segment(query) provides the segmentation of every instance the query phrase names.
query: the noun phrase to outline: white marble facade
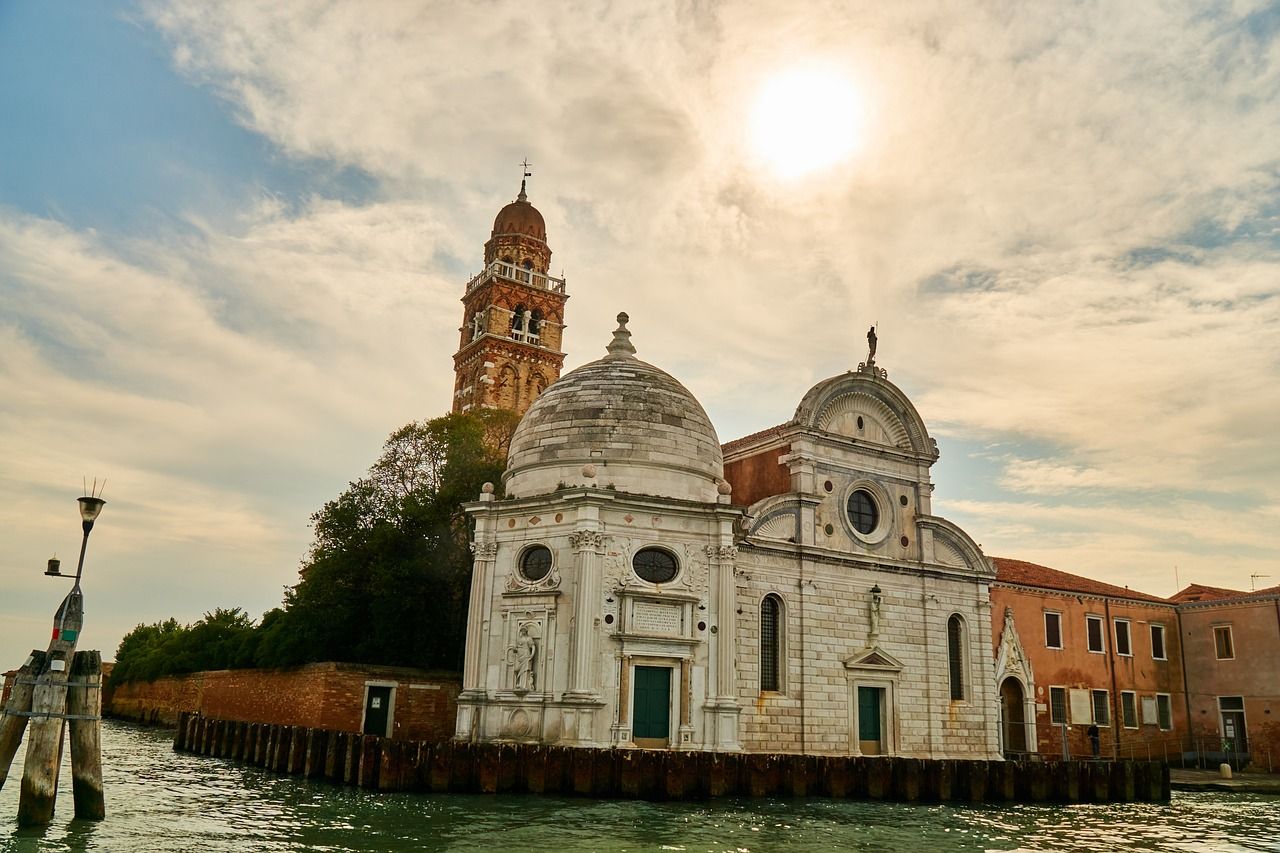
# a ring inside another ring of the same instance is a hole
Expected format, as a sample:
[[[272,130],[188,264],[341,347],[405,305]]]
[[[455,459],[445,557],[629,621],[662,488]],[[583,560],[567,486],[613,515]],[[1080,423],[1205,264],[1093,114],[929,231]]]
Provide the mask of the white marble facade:
[[[636,358],[623,314],[607,355],[564,376],[535,402],[513,436],[503,500],[488,491],[467,508],[475,521],[475,560],[456,738],[464,740],[731,751],[995,758],[999,757],[988,586],[995,572],[972,540],[956,526],[931,514],[929,470],[938,452],[913,406],[873,363],[812,388],[789,423],[723,448],[698,401],[670,375]],[[773,466],[774,489],[745,508],[734,503],[725,463],[757,492],[760,466]]]

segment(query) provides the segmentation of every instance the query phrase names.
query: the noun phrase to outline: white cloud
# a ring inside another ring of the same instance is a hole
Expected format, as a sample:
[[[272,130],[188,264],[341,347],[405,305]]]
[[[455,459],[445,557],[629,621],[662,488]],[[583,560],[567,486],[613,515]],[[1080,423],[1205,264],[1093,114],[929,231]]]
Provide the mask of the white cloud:
[[[304,516],[364,468],[391,427],[447,409],[462,282],[479,265],[492,214],[515,193],[519,159],[535,161],[530,196],[546,216],[555,267],[569,276],[569,366],[601,355],[617,310],[628,310],[640,355],[673,372],[703,400],[725,439],[786,420],[810,384],[862,361],[866,326],[880,322],[880,358],[942,439],[1001,442],[1003,486],[1023,495],[1060,497],[1074,509],[998,500],[977,490],[937,498],[994,551],[1115,579],[1195,549],[1169,540],[1195,530],[1222,555],[1195,563],[1207,583],[1278,552],[1260,535],[1280,504],[1280,454],[1267,429],[1280,420],[1275,139],[1280,137],[1280,46],[1239,24],[1255,7],[1138,3],[1026,8],[1004,4],[713,4],[281,3],[148,4],[147,19],[172,43],[174,64],[195,83],[218,91],[241,122],[289,158],[322,158],[373,176],[373,201],[311,198],[292,208],[266,197],[230,229],[191,211],[192,235],[179,241],[146,237],[120,250],[91,234],[23,216],[0,217],[2,442],[11,496],[110,466],[113,481],[144,495],[159,538],[180,542],[211,512],[206,545],[235,540],[270,585],[287,582],[305,539]],[[776,70],[814,61],[843,69],[861,86],[868,112],[864,147],[844,166],[795,184],[772,180],[753,158],[743,130],[756,88]],[[21,517],[36,536],[61,528],[44,504]],[[80,424],[96,424],[96,451],[82,441]],[[1193,509],[1169,501],[1202,493]]]

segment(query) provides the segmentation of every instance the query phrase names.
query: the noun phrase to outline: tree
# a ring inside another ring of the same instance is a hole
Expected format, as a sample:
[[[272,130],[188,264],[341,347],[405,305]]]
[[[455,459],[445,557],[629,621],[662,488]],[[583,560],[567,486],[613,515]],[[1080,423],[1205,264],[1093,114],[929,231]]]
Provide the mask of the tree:
[[[138,626],[121,640],[112,677],[115,683],[211,669],[285,666],[328,660],[454,669],[461,667],[470,580],[469,525],[462,504],[477,498],[484,482],[499,482],[518,415],[507,411],[486,410],[473,414],[452,414],[424,422],[410,423],[391,433],[371,470],[312,516],[314,539],[297,585],[286,590],[283,606],[267,612],[257,626],[240,608],[217,608],[189,627],[170,621]]]
[[[312,516],[315,538],[298,584],[286,592],[284,609],[264,623],[256,652],[258,665],[281,666],[316,660],[338,660],[452,669],[460,667],[471,567],[468,526],[462,504],[477,497],[484,482],[498,482],[505,463],[506,449],[518,417],[509,412],[484,410],[476,414],[453,414],[401,427],[389,436],[379,457],[367,474]]]

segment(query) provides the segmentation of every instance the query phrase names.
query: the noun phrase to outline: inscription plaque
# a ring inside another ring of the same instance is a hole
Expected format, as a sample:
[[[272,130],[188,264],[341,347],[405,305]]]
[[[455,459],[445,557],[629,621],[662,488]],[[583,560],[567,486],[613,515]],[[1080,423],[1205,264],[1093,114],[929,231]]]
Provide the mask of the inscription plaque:
[[[681,634],[682,610],[679,606],[636,600],[633,604],[631,628],[634,632],[652,634]]]

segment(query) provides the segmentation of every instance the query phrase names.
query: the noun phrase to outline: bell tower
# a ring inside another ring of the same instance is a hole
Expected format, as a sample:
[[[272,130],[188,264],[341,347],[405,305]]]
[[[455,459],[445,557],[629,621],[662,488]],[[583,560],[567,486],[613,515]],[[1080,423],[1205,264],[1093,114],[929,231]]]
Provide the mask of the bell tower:
[[[508,409],[522,415],[545,388],[559,378],[565,355],[561,348],[564,325],[565,281],[549,275],[551,255],[542,214],[527,200],[526,181],[530,175],[527,162],[518,197],[497,214],[490,238],[484,245],[484,269],[467,283],[463,298],[464,312],[459,348],[454,356],[455,386],[452,410],[458,412],[484,408]]]

